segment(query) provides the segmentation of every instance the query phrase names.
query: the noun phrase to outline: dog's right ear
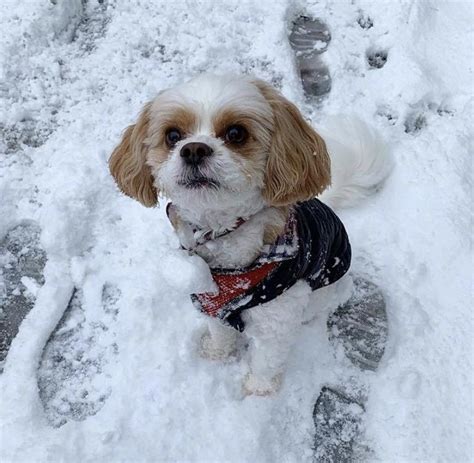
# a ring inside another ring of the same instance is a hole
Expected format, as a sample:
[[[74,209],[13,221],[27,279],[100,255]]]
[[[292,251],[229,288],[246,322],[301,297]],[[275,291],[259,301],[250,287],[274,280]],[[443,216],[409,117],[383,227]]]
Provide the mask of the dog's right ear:
[[[120,143],[113,152],[109,160],[109,165],[110,171],[122,191],[127,195],[139,201],[147,207],[151,207],[157,204],[157,198],[158,192],[153,183],[153,179],[151,169],[146,162],[146,155],[149,148],[147,144],[148,130],[150,116],[149,114],[151,105],[149,102],[142,111],[136,123],[128,127],[125,131]]]

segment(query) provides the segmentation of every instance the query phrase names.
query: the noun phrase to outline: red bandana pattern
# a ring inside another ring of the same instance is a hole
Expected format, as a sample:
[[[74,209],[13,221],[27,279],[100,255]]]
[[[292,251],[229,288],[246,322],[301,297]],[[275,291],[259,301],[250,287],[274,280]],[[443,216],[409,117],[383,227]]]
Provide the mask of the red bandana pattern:
[[[225,306],[232,301],[235,305],[237,301],[245,302],[245,295],[248,289],[259,284],[278,266],[279,262],[269,262],[243,273],[241,271],[233,273],[228,272],[220,273],[215,270],[211,273],[218,288],[217,292],[209,293],[193,294],[193,302],[198,304],[201,311],[212,317],[217,317],[221,308]]]

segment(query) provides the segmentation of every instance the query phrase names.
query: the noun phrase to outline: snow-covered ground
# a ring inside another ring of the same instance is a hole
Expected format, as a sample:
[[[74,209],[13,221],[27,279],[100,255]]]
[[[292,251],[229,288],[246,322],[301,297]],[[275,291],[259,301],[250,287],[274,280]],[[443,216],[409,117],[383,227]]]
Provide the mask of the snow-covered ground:
[[[312,409],[323,385],[350,384],[355,376],[369,387],[364,423],[364,444],[372,450],[364,458],[380,461],[468,462],[473,460],[472,225],[472,121],[473,6],[468,2],[433,1],[351,2],[234,1],[4,0],[0,7],[0,135],[0,240],[17,225],[39,226],[47,258],[43,287],[26,277],[18,289],[35,302],[12,344],[0,380],[0,461],[80,461],[159,461],[311,461],[314,436]],[[332,115],[354,113],[378,129],[391,147],[397,165],[382,191],[356,209],[339,212],[351,236],[354,253],[353,269],[375,281],[386,294],[390,339],[378,372],[359,373],[327,342],[326,313],[305,328],[294,350],[282,390],[274,398],[242,397],[240,387],[245,361],[217,364],[199,358],[195,346],[203,321],[187,297],[209,283],[204,263],[182,252],[162,209],[148,209],[118,193],[106,162],[124,127],[133,121],[142,105],[162,89],[206,71],[252,73],[279,86],[318,127]],[[332,90],[319,107],[305,100],[288,37],[292,19],[303,12],[327,23],[333,37],[322,58],[332,75]]]

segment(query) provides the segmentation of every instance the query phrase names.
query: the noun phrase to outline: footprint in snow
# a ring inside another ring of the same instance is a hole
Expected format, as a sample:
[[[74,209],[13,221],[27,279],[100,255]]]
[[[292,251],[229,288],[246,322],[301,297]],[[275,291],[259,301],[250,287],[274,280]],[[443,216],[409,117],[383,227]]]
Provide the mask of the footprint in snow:
[[[54,38],[61,42],[65,42],[69,44],[75,44],[81,52],[90,53],[95,47],[95,41],[104,36],[110,19],[108,12],[108,8],[110,0],[82,0],[69,5],[62,1],[58,0],[50,0],[50,16],[58,18]]]
[[[388,58],[388,51],[384,49],[375,47],[371,47],[366,50],[366,59],[370,69],[380,69],[384,67],[387,62]],[[359,16],[357,22],[361,28],[367,31],[373,27],[374,23],[373,19],[362,11],[360,11]]]
[[[397,111],[388,105],[383,104],[378,106],[378,108],[376,112],[376,116],[380,118],[387,124],[391,126],[395,126],[397,122],[399,117]]]
[[[110,18],[107,11],[109,0],[83,0],[82,14],[72,37],[72,42],[75,42],[83,52],[88,53],[94,50],[96,41],[105,35]]]
[[[328,320],[329,339],[334,344],[341,343],[345,354],[353,364],[362,370],[376,371],[383,355],[388,336],[388,322],[384,297],[377,286],[370,282],[359,277],[354,279],[354,292],[351,298],[331,315]]]
[[[40,245],[39,239],[40,235],[40,229],[35,223],[25,223],[12,228],[0,242],[0,373],[2,369],[2,365],[6,358],[12,341],[18,332],[21,322],[34,305],[37,289],[44,284],[43,272],[46,261],[46,254]]]
[[[405,133],[415,135],[428,125],[428,120],[433,117],[448,117],[453,115],[453,111],[439,104],[432,102],[421,101],[412,106],[405,119],[404,124]]]
[[[371,69],[380,69],[384,67],[387,62],[388,58],[388,50],[370,48],[366,52],[367,63]]]
[[[323,387],[314,407],[313,416],[315,427],[314,450],[315,450],[314,457],[316,462],[336,462],[341,463],[358,461],[355,455],[357,451],[357,441],[359,440],[362,430],[362,421],[365,410],[363,405],[359,401],[339,390],[325,386]]]
[[[357,21],[359,25],[361,28],[366,30],[371,29],[374,25],[373,19],[362,11],[360,11],[359,16]]]
[[[118,312],[117,304],[120,294],[116,287],[107,284],[103,286],[101,301],[102,307],[101,316],[89,322],[84,306],[83,290],[75,289],[64,314],[49,339],[44,349],[38,371],[38,382],[39,394],[47,419],[53,427],[60,427],[69,420],[82,421],[95,414],[102,408],[111,392],[109,385],[109,366],[118,349],[115,340],[115,336],[111,328]]]
[[[420,131],[427,126],[427,120],[425,115],[423,112],[413,111],[408,114],[406,118],[404,123],[405,133],[410,134],[415,134]]]
[[[305,93],[308,98],[313,99],[318,102],[331,90],[331,79],[328,67],[326,66],[321,58],[321,54],[327,50],[331,39],[331,35],[328,27],[325,23],[318,19],[302,15],[293,20],[292,28],[289,37],[290,44],[295,53],[297,66]]]
[[[453,117],[454,111],[442,105],[432,102],[421,101],[416,104],[411,105],[405,116],[402,120],[403,126],[405,133],[412,135],[416,135],[428,126],[430,119],[434,117]],[[393,126],[397,125],[399,121],[399,116],[397,111],[388,105],[383,104],[378,107],[376,112],[376,116],[382,119],[387,124]]]
[[[55,122],[52,118],[50,121],[46,122],[31,120],[23,120],[11,125],[6,125],[0,124],[0,151],[8,155],[23,150],[25,146],[33,148],[38,148],[44,144],[54,130],[55,126]]]

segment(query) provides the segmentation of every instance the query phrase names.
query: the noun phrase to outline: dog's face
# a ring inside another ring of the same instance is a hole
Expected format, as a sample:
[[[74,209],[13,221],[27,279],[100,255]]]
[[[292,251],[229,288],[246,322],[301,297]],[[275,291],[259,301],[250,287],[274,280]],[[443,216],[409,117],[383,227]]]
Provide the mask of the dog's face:
[[[306,122],[296,107],[265,82],[245,77],[225,76],[201,76],[188,83],[162,92],[151,102],[145,106],[136,124],[127,128],[120,144],[114,151],[110,160],[111,171],[122,191],[149,206],[155,205],[160,190],[176,204],[188,208],[223,210],[247,201],[258,201],[270,205],[285,205],[310,198],[322,192],[330,183],[330,163],[324,142]]]

